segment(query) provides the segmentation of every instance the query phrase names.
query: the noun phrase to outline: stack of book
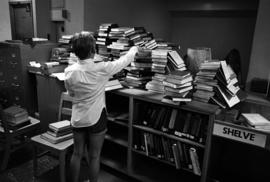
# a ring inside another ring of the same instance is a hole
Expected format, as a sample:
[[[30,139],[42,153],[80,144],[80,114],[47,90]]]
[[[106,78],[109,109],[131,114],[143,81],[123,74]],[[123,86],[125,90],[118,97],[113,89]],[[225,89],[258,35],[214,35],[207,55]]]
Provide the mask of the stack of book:
[[[180,104],[180,102],[187,102],[191,101],[191,91],[193,88],[193,83],[192,85],[193,78],[190,72],[186,70],[184,71],[177,70],[173,71],[167,75],[166,74],[166,78],[163,82],[165,88],[164,96],[162,100],[163,102],[167,102],[175,104]]]
[[[71,40],[73,36],[74,35],[62,35],[61,38],[59,38],[58,42],[60,47],[64,47],[68,49],[69,51],[71,49],[70,42],[71,44]]]
[[[174,49],[176,50],[169,51],[168,54],[168,65],[167,63],[168,72],[175,70],[183,71],[187,70],[186,65],[184,61],[180,55],[180,54],[176,51],[180,49]]]
[[[121,52],[124,52],[129,50],[129,49],[132,45],[129,39],[125,35],[125,31],[131,28],[129,27],[118,27],[116,28],[111,28],[111,29],[108,36],[112,41],[113,42],[106,47],[111,50],[111,54],[114,59],[116,59],[120,57]]]
[[[29,118],[27,110],[18,106],[12,106],[3,110],[3,122],[7,122],[6,123],[9,129],[17,129],[21,127],[25,126],[31,123]]]
[[[195,83],[196,92],[193,95],[193,99],[203,102],[209,102],[218,105],[223,108],[230,108],[239,103],[243,95],[238,85],[238,81],[235,74],[232,69],[229,65],[227,65],[226,61],[221,61],[214,60],[206,62],[201,64],[199,72],[196,74]]]
[[[146,83],[150,81],[152,77],[151,66],[152,68],[151,50],[143,49],[139,51],[135,57],[134,63],[133,61],[131,64],[132,65],[126,68],[126,69],[128,72],[125,79],[126,85],[129,87],[141,88],[145,88]]]
[[[104,23],[100,25],[97,34],[97,42],[96,40],[97,50],[98,54],[105,56],[110,57],[110,51],[107,47],[112,41],[109,37],[109,33],[111,29],[111,28],[115,28],[119,26],[118,25],[114,23]]]
[[[196,89],[194,93],[193,94],[193,100],[194,100],[207,103],[211,100],[209,99],[215,99],[214,95],[215,95],[214,87],[216,87],[218,83],[217,78],[216,80],[216,75],[220,67],[220,61],[216,60],[216,61],[211,60],[213,61],[205,62],[200,65],[199,72],[197,72],[194,81],[195,89]]]
[[[145,28],[143,27],[133,27],[125,31],[125,36],[129,38],[129,39],[132,43],[133,45],[142,47],[148,42],[153,39],[153,34],[150,32],[146,32]]]
[[[148,82],[146,86],[146,89],[152,91],[160,93],[164,93],[164,88],[163,81],[165,78],[166,72],[167,68],[166,70],[168,60],[167,56],[169,51],[168,49],[154,49],[156,50],[152,50],[152,59],[153,65],[152,63],[151,69],[154,74],[153,78],[152,76],[152,81]]]
[[[51,143],[56,144],[70,139],[73,137],[72,132],[71,124],[70,121],[66,120],[61,121],[52,123],[49,124],[49,128],[48,131],[42,134],[41,133],[41,138],[42,138],[47,141]]]
[[[245,119],[245,123],[244,123],[247,127],[262,131],[266,132],[270,132],[270,121],[260,114],[256,113],[242,113],[242,115]]]

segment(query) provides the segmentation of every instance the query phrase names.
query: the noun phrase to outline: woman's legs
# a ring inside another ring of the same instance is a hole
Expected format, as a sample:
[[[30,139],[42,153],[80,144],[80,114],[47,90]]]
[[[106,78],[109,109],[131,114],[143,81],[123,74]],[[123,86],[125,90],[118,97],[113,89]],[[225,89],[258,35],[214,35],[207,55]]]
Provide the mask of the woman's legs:
[[[89,176],[90,182],[97,182],[98,180],[98,175],[100,167],[100,155],[102,148],[105,135],[107,129],[103,131],[98,133],[90,134],[89,135],[88,147],[89,159]]]
[[[71,171],[70,169],[71,174],[71,178],[72,182],[78,182],[80,173],[80,170],[81,160],[83,156],[85,147],[85,143],[86,135],[84,131],[77,131],[73,130],[74,146],[73,153],[71,159],[70,165]]]

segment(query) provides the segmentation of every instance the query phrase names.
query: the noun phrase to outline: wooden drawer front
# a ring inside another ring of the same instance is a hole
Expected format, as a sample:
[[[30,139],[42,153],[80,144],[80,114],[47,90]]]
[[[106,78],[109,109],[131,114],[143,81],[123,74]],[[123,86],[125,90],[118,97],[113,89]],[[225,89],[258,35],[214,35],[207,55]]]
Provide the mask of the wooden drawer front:
[[[10,97],[11,95],[10,100],[11,104],[19,105],[23,106],[23,102],[24,104],[23,99],[24,99],[23,96],[23,91],[21,85],[13,83],[11,83],[10,92]]]
[[[21,61],[19,51],[20,50],[16,49],[13,48],[9,50],[6,55],[6,61],[8,65],[9,68],[14,69],[18,69],[21,65]]]
[[[14,87],[21,87],[22,85],[22,77],[15,73],[11,73],[9,76],[9,83],[11,83],[11,86]]]
[[[7,106],[8,106],[9,95],[8,94],[7,88],[1,87],[0,85],[0,102],[4,107]]]
[[[0,72],[0,88],[6,87],[5,86],[7,82],[6,81],[6,79],[5,74],[1,69]]]

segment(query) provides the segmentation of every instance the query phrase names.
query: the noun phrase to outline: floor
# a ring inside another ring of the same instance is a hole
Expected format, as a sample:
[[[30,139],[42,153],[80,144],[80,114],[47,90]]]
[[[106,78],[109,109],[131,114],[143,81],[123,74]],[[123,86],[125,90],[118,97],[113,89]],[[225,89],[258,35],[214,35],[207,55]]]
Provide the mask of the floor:
[[[40,175],[36,178],[33,177],[32,164],[32,150],[29,148],[24,148],[12,154],[11,158],[9,162],[8,169],[0,173],[0,181],[3,182],[59,182],[59,173],[57,160],[50,156],[45,156],[40,159],[39,164],[40,164],[38,170]],[[101,170],[99,176],[99,182],[130,182],[135,181],[121,173],[116,171],[115,170],[101,164]],[[81,174],[81,180],[79,181],[84,181],[87,177],[87,169],[85,165],[82,165]],[[0,150],[0,163],[1,161],[1,157],[3,153]]]

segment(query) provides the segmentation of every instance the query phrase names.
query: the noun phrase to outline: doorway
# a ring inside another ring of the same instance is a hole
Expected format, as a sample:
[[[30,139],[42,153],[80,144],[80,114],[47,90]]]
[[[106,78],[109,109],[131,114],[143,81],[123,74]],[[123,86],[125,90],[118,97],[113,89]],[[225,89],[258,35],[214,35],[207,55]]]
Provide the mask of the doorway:
[[[23,40],[27,38],[31,38],[34,37],[34,31],[33,18],[32,3],[30,2],[22,2],[18,3],[10,3],[10,16],[11,20],[12,38],[14,40]]]

